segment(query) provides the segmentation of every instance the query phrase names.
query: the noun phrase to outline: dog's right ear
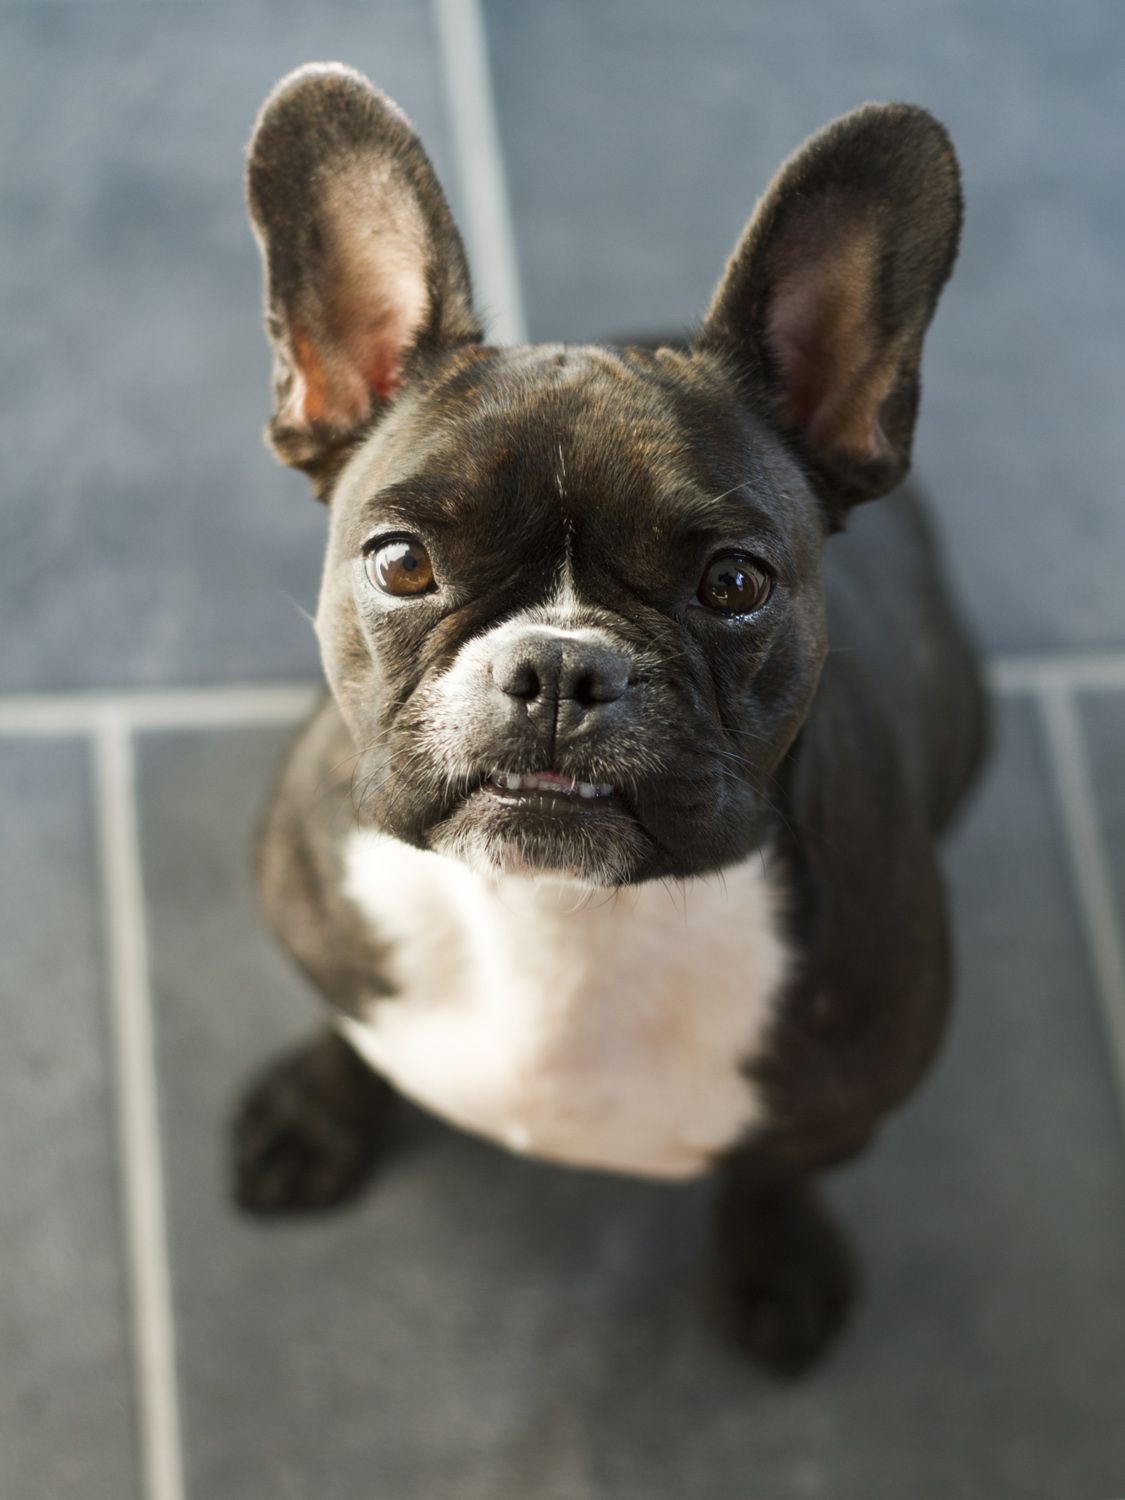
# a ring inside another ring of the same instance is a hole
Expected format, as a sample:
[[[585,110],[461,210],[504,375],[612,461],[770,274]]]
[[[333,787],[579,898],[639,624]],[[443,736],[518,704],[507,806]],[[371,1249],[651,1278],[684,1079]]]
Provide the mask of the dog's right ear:
[[[247,197],[263,260],[267,326],[274,353],[274,409],[267,433],[283,461],[309,473],[322,497],[355,440],[398,394],[418,356],[482,339],[481,327],[473,311],[465,252],[429,160],[406,116],[360,74],[337,63],[303,66],[280,82],[262,108],[248,150]]]

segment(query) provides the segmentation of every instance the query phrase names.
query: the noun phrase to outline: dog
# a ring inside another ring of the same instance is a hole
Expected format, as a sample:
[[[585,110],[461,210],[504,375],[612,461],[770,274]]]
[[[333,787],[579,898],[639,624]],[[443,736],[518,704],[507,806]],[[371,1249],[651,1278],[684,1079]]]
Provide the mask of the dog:
[[[812,1365],[846,1320],[857,1281],[852,1253],[818,1198],[816,1174],[855,1155],[922,1077],[941,1040],[951,989],[946,907],[934,846],[974,777],[986,735],[981,676],[947,590],[921,499],[906,487],[844,529],[855,507],[898,488],[910,465],[923,337],[956,257],[963,211],[958,164],[944,127],[916,106],[868,104],[824,127],[780,168],[737,243],[700,328],[685,348],[624,345],[493,347],[484,342],[461,241],[426,153],[404,114],[355,70],[311,64],[284,78],[263,106],[248,151],[247,198],[264,268],[274,403],[268,439],[329,507],[329,536],[316,624],[330,694],[294,744],[264,826],[259,883],[271,928],[330,1004],[328,1026],[254,1085],[235,1124],[235,1193],[256,1214],[328,1208],[354,1194],[384,1147],[396,1094],[507,1148],[562,1164],[674,1180],[715,1173],[715,1283],[724,1332],[765,1367],[789,1375]]]

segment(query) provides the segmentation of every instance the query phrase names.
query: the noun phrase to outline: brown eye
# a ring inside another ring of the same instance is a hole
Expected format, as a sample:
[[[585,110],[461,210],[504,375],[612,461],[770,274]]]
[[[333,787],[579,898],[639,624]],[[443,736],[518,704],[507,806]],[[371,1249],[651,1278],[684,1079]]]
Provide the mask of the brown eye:
[[[761,608],[768,600],[772,591],[772,579],[769,573],[752,558],[744,554],[729,553],[719,555],[708,564],[700,584],[697,597],[700,603],[713,610],[728,614],[749,614]]]
[[[435,586],[433,568],[428,552],[416,539],[400,538],[375,545],[366,553],[365,564],[368,580],[377,588],[386,594],[401,597],[420,595],[432,591]]]

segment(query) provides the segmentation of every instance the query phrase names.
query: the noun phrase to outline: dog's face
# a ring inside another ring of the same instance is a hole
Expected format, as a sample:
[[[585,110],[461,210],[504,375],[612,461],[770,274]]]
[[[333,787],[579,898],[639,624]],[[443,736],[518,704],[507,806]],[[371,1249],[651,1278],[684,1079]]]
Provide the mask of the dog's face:
[[[332,515],[317,627],[329,681],[356,741],[356,815],[411,843],[455,855],[488,872],[555,871],[596,886],[694,874],[740,860],[758,844],[771,801],[771,778],[807,713],[826,649],[820,561],[824,539],[852,502],[888,490],[908,467],[921,339],[955,254],[960,208],[956,165],[943,131],[920,110],[867,107],[824,131],[784,168],[742,237],[691,352],[551,346],[505,350],[482,346],[460,243],[426,157],[404,118],[355,73],[315,67],[288,78],[266,104],[251,146],[248,193],[265,260],[277,403],[270,434],[282,457],[310,472]]]
[[[717,374],[685,356],[554,348],[508,351],[472,347],[440,364],[386,419],[349,462],[333,494],[331,534],[318,625],[328,672],[364,756],[361,811],[405,840],[446,850],[488,869],[550,868],[603,884],[698,871],[739,857],[754,845],[771,772],[794,736],[816,682],[824,648],[819,562],[822,529],[818,508],[797,466],[763,424],[754,422]]]

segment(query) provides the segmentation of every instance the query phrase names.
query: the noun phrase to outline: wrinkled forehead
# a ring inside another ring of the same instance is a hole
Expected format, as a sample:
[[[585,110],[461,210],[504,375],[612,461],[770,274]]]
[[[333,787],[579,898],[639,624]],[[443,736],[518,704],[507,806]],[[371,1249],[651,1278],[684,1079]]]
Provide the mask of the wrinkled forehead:
[[[737,536],[750,526],[785,533],[809,511],[794,494],[794,476],[777,443],[754,429],[748,418],[695,361],[670,353],[550,345],[516,350],[466,349],[439,377],[404,399],[350,464],[335,502],[351,540],[377,517],[412,528],[482,527],[495,539],[536,537],[539,549],[569,547],[577,537],[668,539],[696,528]]]

